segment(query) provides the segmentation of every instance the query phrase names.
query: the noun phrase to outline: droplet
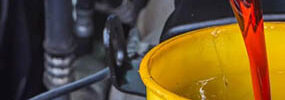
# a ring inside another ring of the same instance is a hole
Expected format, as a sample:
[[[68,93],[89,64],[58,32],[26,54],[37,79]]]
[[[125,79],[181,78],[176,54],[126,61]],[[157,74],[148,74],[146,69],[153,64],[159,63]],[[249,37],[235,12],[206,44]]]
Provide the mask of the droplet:
[[[215,30],[211,32],[211,35],[215,37],[218,37],[218,34],[221,33],[221,30],[220,30],[216,28],[217,29],[213,29]]]

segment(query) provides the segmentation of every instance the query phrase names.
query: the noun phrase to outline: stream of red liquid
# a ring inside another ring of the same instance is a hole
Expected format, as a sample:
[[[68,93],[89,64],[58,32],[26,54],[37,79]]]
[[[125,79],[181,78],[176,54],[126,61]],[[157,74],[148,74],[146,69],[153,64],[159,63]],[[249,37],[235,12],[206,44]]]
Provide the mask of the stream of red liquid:
[[[259,1],[260,0],[230,0],[230,3],[234,12],[235,16],[238,21],[247,50],[248,56],[250,61],[250,65],[252,81],[255,100],[271,100],[270,87],[269,78],[268,65],[266,51],[264,32],[264,28],[263,21],[261,5]]]

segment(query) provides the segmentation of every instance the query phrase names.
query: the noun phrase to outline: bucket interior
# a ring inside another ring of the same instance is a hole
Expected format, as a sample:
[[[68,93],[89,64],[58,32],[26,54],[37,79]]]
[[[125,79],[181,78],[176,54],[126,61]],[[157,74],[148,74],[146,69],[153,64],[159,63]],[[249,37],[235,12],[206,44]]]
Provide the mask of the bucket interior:
[[[249,63],[244,43],[239,28],[237,24],[232,24],[230,25],[218,26],[196,30],[177,36],[166,41],[156,47],[147,54],[149,57],[143,59],[148,61],[147,62],[146,66],[141,66],[147,69],[153,81],[164,89],[182,97],[194,100],[254,100],[251,80]],[[271,88],[271,95],[273,100],[280,100],[285,99],[283,91],[285,88],[284,84],[285,80],[285,23],[281,22],[271,22],[269,23],[265,23],[265,34],[270,76]],[[149,90],[155,90],[155,88],[150,88],[147,83],[146,85]],[[144,83],[149,80],[143,79]]]

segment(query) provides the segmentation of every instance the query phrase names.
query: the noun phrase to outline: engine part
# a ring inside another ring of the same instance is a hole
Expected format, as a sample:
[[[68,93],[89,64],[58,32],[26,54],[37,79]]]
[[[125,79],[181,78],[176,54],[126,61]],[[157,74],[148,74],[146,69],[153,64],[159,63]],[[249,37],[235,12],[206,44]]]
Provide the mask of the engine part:
[[[110,69],[106,68],[98,72],[85,78],[81,79],[76,81],[62,86],[51,90],[34,97],[29,99],[30,100],[49,100],[60,96],[63,95],[67,94],[76,90],[90,85],[95,83],[96,82],[103,80],[108,74]]]
[[[127,43],[125,35],[122,24],[117,16],[113,15],[110,15],[107,19],[106,25],[103,34],[104,44],[106,49],[106,53],[108,61],[107,63],[111,71],[111,80],[114,86],[121,91],[133,94],[135,94],[143,96],[145,95],[145,88],[139,77],[138,70],[140,60],[135,59],[134,55],[136,54],[131,54],[129,55],[133,57],[131,58],[129,57],[127,53]],[[130,53],[135,51],[131,50]]]
[[[8,8],[9,2],[8,1],[10,0],[1,0],[0,3],[1,7],[0,8],[0,46],[1,46],[3,39],[3,38],[4,32],[3,34],[4,31],[6,20],[8,16]]]
[[[76,6],[76,16],[77,16],[75,20],[76,20],[75,23],[75,32],[78,37],[82,38],[86,38],[91,36],[94,31],[94,21],[92,20],[93,18],[94,13],[93,8],[94,4],[94,0],[78,0]]]
[[[73,33],[73,29],[72,6],[72,1],[70,0],[46,0],[45,3],[46,28],[45,35],[44,45],[45,53],[45,65],[44,82],[47,88],[52,89],[53,89],[68,83],[72,81],[73,80],[71,64],[75,56],[73,53],[76,47],[72,33]],[[67,100],[69,99],[69,95],[67,94],[63,96],[58,98],[55,98],[55,100]]]
[[[117,1],[113,3],[114,0],[100,0],[102,1],[98,1],[95,5],[95,9],[100,11],[109,13],[117,15],[120,20],[125,24],[127,24],[131,26],[135,26],[137,18],[140,12],[147,4],[149,0],[115,0]]]

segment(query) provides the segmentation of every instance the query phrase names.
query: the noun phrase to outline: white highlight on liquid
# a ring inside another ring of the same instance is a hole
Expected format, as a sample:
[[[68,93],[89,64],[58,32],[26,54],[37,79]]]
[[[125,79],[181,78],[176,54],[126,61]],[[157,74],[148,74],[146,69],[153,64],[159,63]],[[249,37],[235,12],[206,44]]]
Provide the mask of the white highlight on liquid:
[[[208,83],[208,82],[213,80],[217,77],[213,77],[205,80],[201,80],[198,82],[202,85],[201,86],[199,90],[201,96],[201,100],[206,100],[205,90],[203,89],[205,85],[206,86]]]

